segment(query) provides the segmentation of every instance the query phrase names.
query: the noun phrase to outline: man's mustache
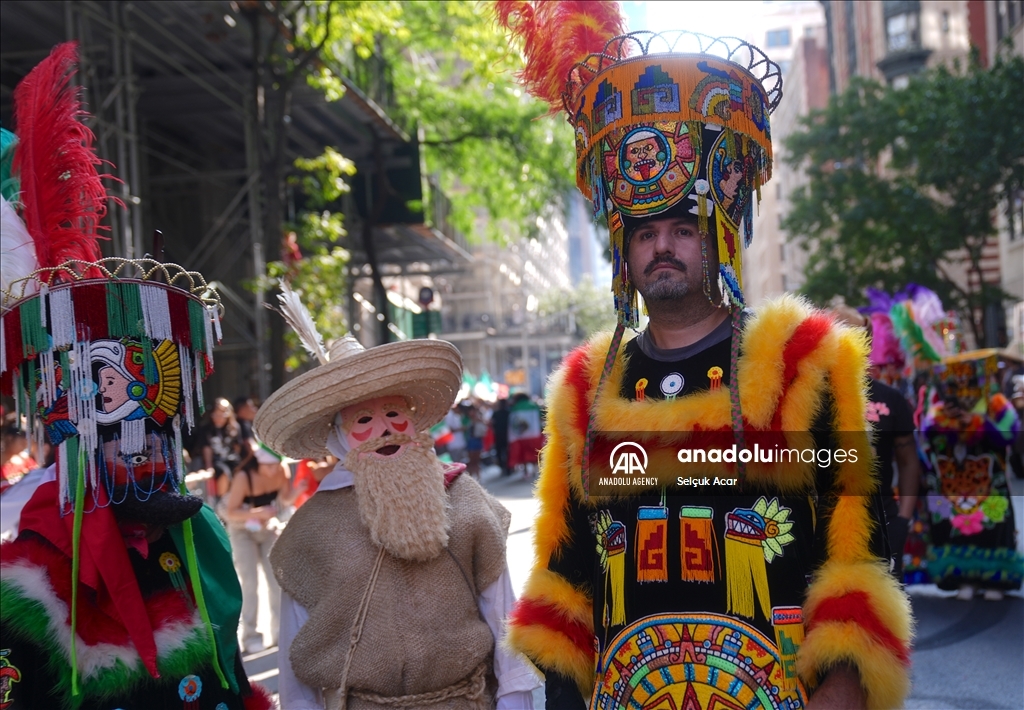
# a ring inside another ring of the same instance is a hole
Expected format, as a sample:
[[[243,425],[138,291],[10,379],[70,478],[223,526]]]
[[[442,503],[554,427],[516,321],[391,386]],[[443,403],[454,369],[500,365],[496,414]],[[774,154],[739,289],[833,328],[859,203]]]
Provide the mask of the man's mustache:
[[[686,265],[682,262],[670,256],[665,256],[661,257],[657,257],[648,264],[644,271],[644,275],[648,275],[661,264],[669,264],[684,272],[686,271]]]

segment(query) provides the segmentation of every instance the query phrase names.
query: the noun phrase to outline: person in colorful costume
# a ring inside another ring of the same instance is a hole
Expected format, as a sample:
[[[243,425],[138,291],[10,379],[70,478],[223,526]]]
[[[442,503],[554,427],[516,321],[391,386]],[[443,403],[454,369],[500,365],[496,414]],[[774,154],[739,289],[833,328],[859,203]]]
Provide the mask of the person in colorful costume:
[[[402,341],[364,350],[353,337],[342,338],[326,352],[296,296],[286,288],[282,298],[283,311],[321,365],[289,382],[264,402],[253,423],[257,437],[272,449],[297,458],[337,457],[338,463],[289,522],[269,556],[282,592],[278,686],[283,710],[363,709],[389,707],[526,710],[533,707],[530,691],[540,682],[524,662],[503,648],[504,622],[514,598],[504,557],[510,514],[457,464],[442,464],[435,455],[429,430],[449,411],[461,384],[462,360],[455,346],[440,340]]]
[[[618,327],[572,352],[551,380],[534,537],[535,565],[509,623],[509,642],[544,671],[549,708],[900,707],[907,690],[911,621],[908,601],[889,572],[875,477],[866,434],[866,337],[790,296],[768,304],[755,313],[744,310],[740,257],[750,238],[754,197],[771,172],[769,114],[781,97],[779,68],[755,48],[736,40],[718,40],[686,32],[617,34],[621,28],[615,3],[498,2],[498,19],[524,42],[526,87],[567,111],[576,135],[578,184],[609,226]],[[825,465],[776,463],[773,446],[816,447],[817,454],[856,450],[857,457],[829,457]],[[713,463],[710,446],[750,448],[759,445],[761,464]],[[650,317],[648,328],[628,342],[621,336],[639,323],[638,290]],[[609,490],[621,468],[648,472]],[[633,454],[616,459],[616,447],[628,444]],[[565,58],[568,66],[552,68],[551,58]],[[694,465],[693,452],[711,457]]]
[[[999,390],[999,363],[996,351],[982,351],[979,358],[973,352],[946,358],[928,397],[929,406],[921,424],[921,431],[927,442],[930,470],[927,475],[931,538],[928,567],[932,581],[942,589],[957,589],[959,598],[970,601],[980,588],[988,600],[1002,600],[1004,591],[1020,589],[1024,575],[1024,559],[1016,548],[1014,511],[1009,496],[1006,465],[1007,448],[1020,430],[1020,420],[1009,401]]]
[[[897,579],[903,580],[904,549],[913,524],[922,473],[916,440],[913,413],[905,396],[890,383],[896,382],[892,375],[902,372],[905,361],[887,314],[873,313],[869,316],[844,305],[832,309],[838,320],[856,328],[864,328],[871,338],[867,419],[873,430],[872,444],[879,472],[879,490],[884,503],[888,540],[892,562],[892,572]]]
[[[45,438],[57,451],[57,462],[48,469],[21,510],[16,540],[0,545],[0,648],[3,708],[266,710],[271,697],[246,681],[235,637],[241,597],[225,532],[211,510],[185,492],[181,437],[202,410],[202,381],[212,370],[212,348],[219,335],[219,300],[200,275],[150,260],[101,259],[95,232],[108,200],[97,173],[91,133],[81,122],[78,91],[70,85],[77,55],[74,43],[61,45],[23,80],[14,93],[17,138],[11,174],[4,174],[2,320],[0,331],[0,383],[39,442]]]

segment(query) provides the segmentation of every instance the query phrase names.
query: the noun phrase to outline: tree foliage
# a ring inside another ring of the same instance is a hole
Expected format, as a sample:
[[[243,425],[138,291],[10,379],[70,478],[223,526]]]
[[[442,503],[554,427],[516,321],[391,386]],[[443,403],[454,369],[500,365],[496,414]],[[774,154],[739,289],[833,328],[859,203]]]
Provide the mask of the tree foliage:
[[[595,285],[589,275],[585,275],[575,287],[550,289],[538,298],[538,315],[542,317],[558,317],[564,314],[571,314],[573,324],[575,328],[574,334],[581,343],[595,333],[615,329],[616,317],[612,300],[608,295],[608,291]]]
[[[894,292],[912,281],[933,288],[948,306],[958,309],[980,344],[984,339],[985,306],[1000,304],[1006,295],[994,284],[969,289],[950,269],[958,262],[979,277],[983,244],[996,233],[995,212],[1012,191],[1024,185],[1024,122],[1020,94],[1024,81],[1024,58],[1001,59],[989,70],[973,62],[964,72],[939,68],[912,79],[906,89],[896,90],[865,79],[855,79],[844,94],[834,97],[826,109],[811,113],[787,143],[790,164],[806,171],[810,182],[793,194],[791,210],[782,225],[809,253],[804,292],[820,303],[840,294],[850,303],[863,302],[862,289],[871,286]]]
[[[349,29],[349,40],[331,45],[330,51],[338,66],[362,81],[364,90],[375,92],[390,116],[412,135],[419,133],[428,171],[439,175],[442,187],[453,202],[453,224],[472,239],[534,236],[537,215],[572,186],[574,149],[571,130],[564,120],[546,115],[547,107],[523,93],[514,78],[523,61],[496,26],[486,2],[406,2],[395,1],[367,3],[357,33]],[[379,72],[363,72],[367,63],[376,63]]]
[[[564,121],[545,115],[547,107],[522,93],[514,78],[522,60],[495,25],[486,2],[458,2],[266,0],[239,3],[253,31],[254,95],[261,126],[260,152],[265,175],[266,245],[273,259],[281,232],[293,229],[305,260],[291,262],[286,239],[280,259],[268,264],[268,277],[288,276],[314,310],[329,314],[318,318],[326,336],[340,334],[341,319],[330,304],[344,303],[347,254],[337,244],[344,233],[338,190],[348,172],[338,169],[341,156],[330,150],[312,162],[295,162],[304,173],[298,180],[307,199],[294,224],[284,225],[283,192],[287,170],[282,164],[293,83],[301,77],[324,92],[329,101],[344,94],[343,76],[367,94],[408,134],[419,139],[428,172],[437,176],[452,205],[451,222],[471,239],[513,239],[534,234],[538,215],[572,187],[574,150],[571,131]],[[372,263],[377,301],[385,298],[376,263]]]

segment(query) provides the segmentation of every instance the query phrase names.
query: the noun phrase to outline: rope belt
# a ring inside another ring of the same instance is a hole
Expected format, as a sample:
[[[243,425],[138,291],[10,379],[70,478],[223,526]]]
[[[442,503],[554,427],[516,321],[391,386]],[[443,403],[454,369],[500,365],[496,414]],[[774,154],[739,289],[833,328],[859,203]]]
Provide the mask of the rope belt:
[[[383,707],[396,708],[419,708],[437,704],[456,698],[463,697],[469,700],[478,700],[482,699],[486,690],[486,680],[489,664],[485,661],[476,667],[472,674],[464,679],[441,690],[410,695],[396,696],[386,696],[366,691],[355,689],[350,689],[349,694],[354,697]]]

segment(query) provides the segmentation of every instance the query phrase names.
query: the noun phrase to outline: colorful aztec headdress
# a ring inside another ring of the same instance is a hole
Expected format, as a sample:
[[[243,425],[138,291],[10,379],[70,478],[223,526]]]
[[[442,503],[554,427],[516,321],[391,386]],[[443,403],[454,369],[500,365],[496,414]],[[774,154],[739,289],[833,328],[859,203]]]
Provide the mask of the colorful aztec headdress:
[[[859,310],[871,316],[873,327],[883,327],[884,341],[879,341],[876,333],[871,358],[873,364],[903,363],[904,357],[887,356],[875,350],[887,345],[891,353],[894,344],[902,348],[911,361],[923,365],[934,364],[962,349],[962,345],[959,341],[959,329],[955,313],[946,311],[938,295],[928,288],[915,284],[911,284],[890,297],[886,292],[871,288],[864,290],[870,305]]]
[[[521,78],[527,89],[556,109],[563,107],[575,131],[578,187],[593,202],[596,215],[607,220],[611,242],[615,304],[620,323],[636,327],[638,320],[636,293],[629,279],[625,252],[629,221],[660,214],[678,206],[695,216],[703,234],[717,233],[720,287],[724,300],[739,307],[743,305],[741,252],[752,240],[754,197],[771,177],[772,155],[769,115],[782,99],[780,68],[754,46],[735,38],[713,38],[686,31],[621,33],[621,20],[614,2],[499,2],[495,3],[499,21],[524,43],[526,62]],[[705,290],[711,295],[706,272]]]
[[[201,383],[212,370],[212,347],[220,335],[218,296],[199,274],[151,260],[100,259],[97,236],[107,197],[96,168],[100,162],[91,149],[92,133],[83,123],[77,90],[69,85],[77,55],[74,44],[61,45],[20,83],[14,94],[18,137],[4,131],[14,151],[11,169],[0,180],[14,187],[3,196],[3,268],[0,298],[0,383],[3,393],[14,398],[17,412],[27,417],[35,438],[56,447],[63,506],[70,506],[79,474],[84,472],[91,505],[107,505],[116,486],[131,486],[143,477],[152,482],[152,465],[136,467],[141,451],[155,446],[167,466],[168,483],[179,484],[181,427],[192,427],[203,406]],[[102,446],[115,446],[126,471],[107,471]],[[148,491],[130,491],[146,498]]]
[[[80,555],[79,541],[89,539],[86,550],[94,548],[95,539],[122,542],[112,511],[130,511],[129,519],[168,525],[181,522],[190,541],[190,520],[202,503],[185,492],[181,434],[203,411],[202,382],[212,371],[212,348],[221,337],[218,295],[199,274],[148,259],[101,258],[97,237],[108,199],[96,167],[102,163],[92,150],[93,134],[84,124],[78,89],[70,84],[77,58],[75,43],[61,44],[20,83],[14,92],[16,136],[4,130],[0,160],[2,273],[0,277],[0,392],[14,399],[19,418],[26,416],[32,436],[42,445],[44,439],[56,450],[59,516],[73,515],[73,578],[100,580],[119,595],[112,612],[122,617],[149,672],[156,673],[156,647],[140,599],[125,593],[125,585],[111,582],[131,572],[123,549]],[[186,550],[190,572],[199,573],[191,541]],[[78,668],[72,663],[73,688]]]

